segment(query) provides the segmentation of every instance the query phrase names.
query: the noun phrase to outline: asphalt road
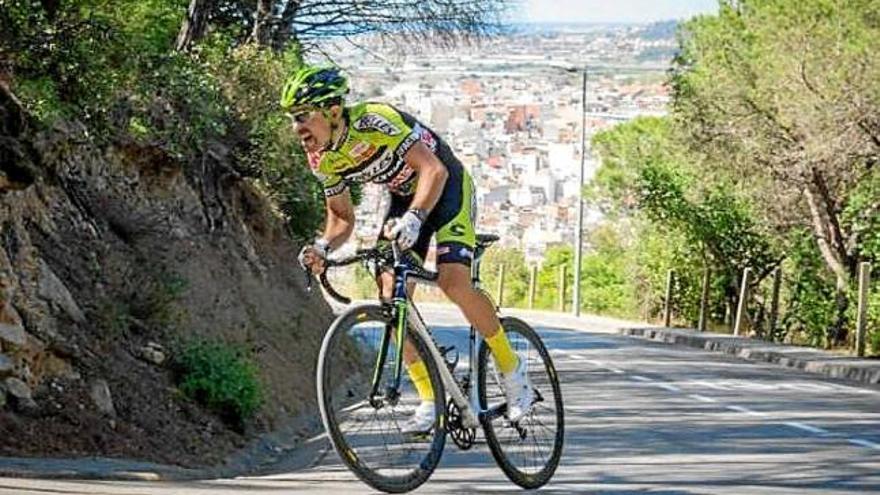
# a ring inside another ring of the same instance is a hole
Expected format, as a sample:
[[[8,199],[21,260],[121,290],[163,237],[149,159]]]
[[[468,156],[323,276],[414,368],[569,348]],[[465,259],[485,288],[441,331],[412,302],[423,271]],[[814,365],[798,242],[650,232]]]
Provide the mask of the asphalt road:
[[[613,335],[619,321],[528,315],[552,350],[563,384],[567,428],[565,454],[555,477],[542,491],[553,493],[643,494],[666,495],[705,494],[827,494],[880,493],[880,388],[861,386],[775,366],[750,363],[723,355]],[[339,464],[331,448],[313,467],[265,476],[212,481],[171,483],[29,480],[0,478],[0,494],[88,494],[92,495],[183,494],[370,493],[369,489]],[[424,493],[485,493],[518,492],[495,465],[484,443],[462,453],[449,441],[442,462],[429,482],[418,491]],[[466,335],[456,314],[435,306],[425,312],[441,342],[461,341]],[[315,441],[319,454],[324,441]]]

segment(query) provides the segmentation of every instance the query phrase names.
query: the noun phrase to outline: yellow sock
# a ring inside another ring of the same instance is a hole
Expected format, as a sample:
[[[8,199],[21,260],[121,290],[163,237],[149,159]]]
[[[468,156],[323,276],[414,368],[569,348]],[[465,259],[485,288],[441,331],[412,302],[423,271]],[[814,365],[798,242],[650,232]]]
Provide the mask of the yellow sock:
[[[407,368],[408,373],[416,389],[419,396],[422,401],[434,401],[434,392],[430,382],[430,379],[427,368],[424,362],[420,360],[418,362],[408,365]]]
[[[500,371],[505,374],[509,373],[516,369],[518,362],[518,357],[513,350],[505,333],[503,327],[499,327],[498,332],[491,337],[485,339],[490,348]]]

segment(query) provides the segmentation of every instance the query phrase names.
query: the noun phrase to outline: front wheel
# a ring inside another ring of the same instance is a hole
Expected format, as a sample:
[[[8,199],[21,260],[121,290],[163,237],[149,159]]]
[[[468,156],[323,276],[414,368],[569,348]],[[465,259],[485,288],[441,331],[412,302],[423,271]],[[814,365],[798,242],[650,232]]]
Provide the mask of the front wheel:
[[[515,352],[526,361],[528,375],[535,394],[535,401],[529,412],[516,423],[512,423],[502,414],[488,414],[481,418],[487,442],[498,465],[510,480],[525,489],[536,489],[547,483],[556,471],[562,454],[564,437],[564,422],[563,401],[556,371],[549,354],[537,333],[526,323],[515,318],[502,318],[501,323]],[[484,343],[480,348],[478,360],[479,399],[482,410],[499,410],[499,406],[506,401],[500,372],[496,368],[488,346]]]
[[[375,489],[391,493],[398,493],[413,490],[427,480],[440,460],[446,438],[444,424],[445,407],[443,383],[424,342],[407,328],[407,338],[426,366],[429,381],[434,393],[434,425],[430,430],[416,435],[407,432],[406,426],[422,402],[406,369],[402,369],[400,385],[395,392],[393,385],[396,347],[392,337],[394,324],[389,308],[376,305],[367,305],[350,309],[336,320],[325,336],[319,356],[317,381],[319,402],[323,423],[337,453],[341,459],[356,476]],[[374,378],[379,381],[378,396],[370,398]]]

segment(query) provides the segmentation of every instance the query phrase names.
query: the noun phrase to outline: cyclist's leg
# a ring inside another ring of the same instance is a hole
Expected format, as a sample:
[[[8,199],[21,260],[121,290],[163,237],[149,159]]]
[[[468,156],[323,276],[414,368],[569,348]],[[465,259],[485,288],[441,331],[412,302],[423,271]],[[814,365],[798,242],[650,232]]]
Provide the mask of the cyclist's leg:
[[[428,220],[428,224],[436,228],[438,278],[438,284],[446,296],[459,307],[466,318],[483,336],[490,348],[502,373],[510,373],[517,367],[518,359],[505,335],[492,302],[481,292],[476,290],[472,284],[470,267],[476,242],[475,227],[476,208],[473,183],[469,174],[461,166],[452,166],[444,191],[438,203]]]
[[[403,356],[407,371],[422,401],[434,401],[433,389],[431,388],[426,365],[421,361],[413,344],[408,340],[404,343]],[[383,225],[392,218],[399,218],[408,208],[411,198],[403,197],[392,194],[390,204],[383,221]],[[377,281],[380,297],[387,302],[393,297],[394,276],[392,272],[386,271],[377,275]],[[425,259],[430,241],[431,233],[422,233],[411,251],[421,262]],[[380,231],[378,236],[377,245],[388,242],[388,238],[384,235],[384,228],[380,227]],[[413,297],[415,290],[415,283],[411,282],[407,284],[407,291],[410,297]],[[392,336],[396,337],[393,332]]]

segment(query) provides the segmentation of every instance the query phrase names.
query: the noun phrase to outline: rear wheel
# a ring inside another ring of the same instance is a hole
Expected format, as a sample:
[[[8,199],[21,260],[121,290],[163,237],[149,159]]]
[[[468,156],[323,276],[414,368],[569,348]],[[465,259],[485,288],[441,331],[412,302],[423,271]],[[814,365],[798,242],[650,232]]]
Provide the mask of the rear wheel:
[[[498,465],[511,481],[526,489],[534,489],[542,486],[550,480],[558,466],[562,454],[564,438],[564,422],[563,401],[556,371],[549,354],[537,333],[526,322],[513,318],[502,318],[502,325],[512,346],[521,359],[526,359],[528,376],[535,392],[536,401],[528,413],[516,423],[512,423],[503,415],[488,415],[481,419],[488,445]],[[478,370],[480,407],[484,410],[496,409],[506,401],[500,372],[496,368],[487,344],[482,344],[479,353]]]
[[[324,425],[338,455],[354,474],[367,484],[381,491],[396,493],[413,490],[429,478],[440,459],[445,443],[445,397],[441,378],[424,342],[415,333],[408,330],[408,337],[426,366],[435,397],[435,423],[429,432],[415,436],[402,431],[421,402],[407,371],[403,370],[397,396],[389,392],[393,383],[396,346],[391,339],[380,357],[382,336],[393,328],[389,310],[376,304],[353,308],[342,315],[332,325],[324,339],[318,361],[318,398]],[[371,402],[369,397],[374,370],[379,359],[385,359],[379,371],[379,396]]]

